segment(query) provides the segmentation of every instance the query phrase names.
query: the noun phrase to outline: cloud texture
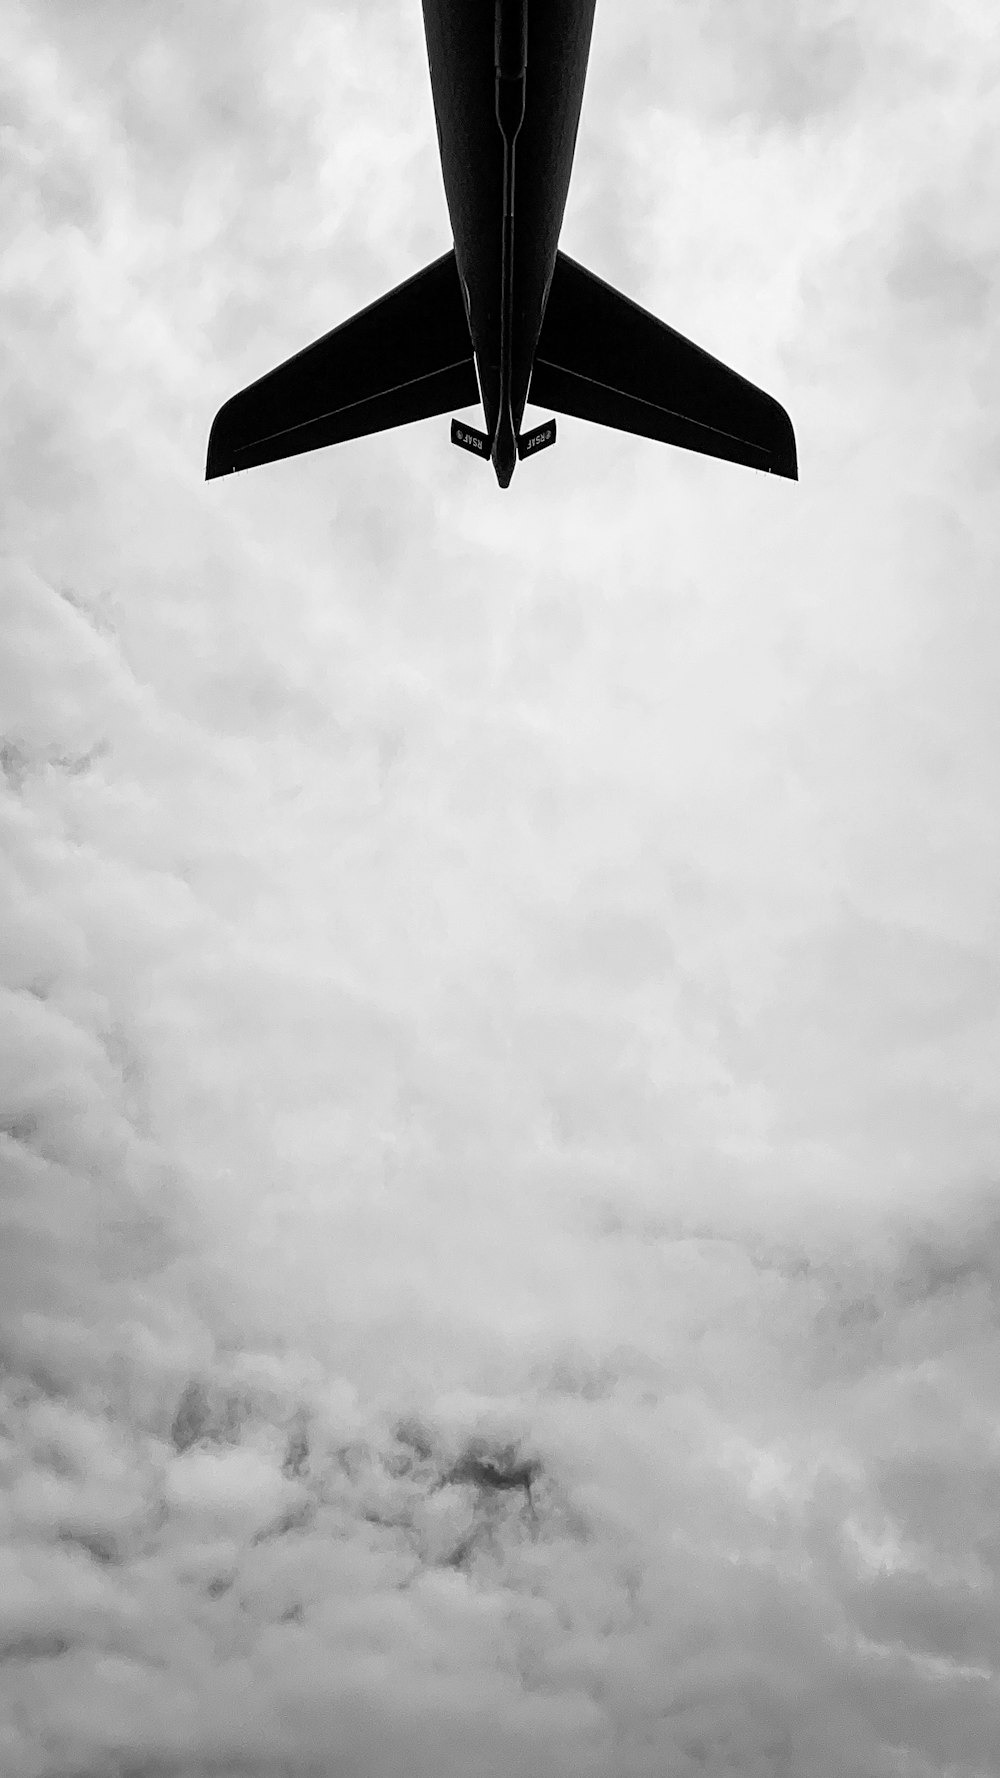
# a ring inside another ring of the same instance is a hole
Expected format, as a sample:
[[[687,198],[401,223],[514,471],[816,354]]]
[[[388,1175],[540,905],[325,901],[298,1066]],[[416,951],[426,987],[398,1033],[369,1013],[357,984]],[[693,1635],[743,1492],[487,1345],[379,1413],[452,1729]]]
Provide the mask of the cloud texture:
[[[784,400],[797,424],[803,480],[797,488],[570,423],[503,497],[434,423],[203,487],[206,427],[226,395],[442,250],[448,239],[417,5],[32,3],[5,15],[0,792],[0,1301],[0,1771],[17,1778],[905,1778],[984,1778],[1000,1745],[998,1564],[998,732],[995,16],[985,4],[627,7],[599,11],[565,247]]]

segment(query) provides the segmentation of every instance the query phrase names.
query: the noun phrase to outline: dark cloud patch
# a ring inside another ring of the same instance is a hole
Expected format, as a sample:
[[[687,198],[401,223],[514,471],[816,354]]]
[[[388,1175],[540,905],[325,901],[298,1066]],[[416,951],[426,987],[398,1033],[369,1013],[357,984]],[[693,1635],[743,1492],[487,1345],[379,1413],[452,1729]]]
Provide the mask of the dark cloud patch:
[[[179,1402],[171,1427],[171,1440],[176,1450],[183,1452],[199,1441],[207,1432],[211,1419],[211,1411],[206,1391],[199,1382],[192,1380],[186,1387]]]
[[[23,784],[29,768],[30,758],[28,751],[20,741],[11,736],[6,736],[0,744],[0,767],[12,788],[18,790]]]
[[[735,12],[720,1],[706,8],[688,0],[663,17],[651,15],[645,30],[635,19],[599,20],[596,39],[608,60],[596,77],[630,102],[695,113],[714,123],[745,120],[755,128],[799,132],[852,103],[867,77],[871,60],[885,57],[879,33],[871,31],[857,12],[832,0],[806,12],[791,1],[743,6]]]
[[[888,268],[886,281],[890,296],[903,307],[921,310],[925,325],[954,329],[981,328],[997,298],[997,262],[988,258],[981,249],[968,251],[949,238],[946,228],[926,217],[915,216],[904,226]]]
[[[986,1022],[1000,1006],[1000,964],[987,946],[980,950],[928,933],[878,921],[847,908],[837,925],[823,935],[813,935],[807,963],[804,951],[788,960],[788,987],[796,983],[801,1011],[812,992],[841,1031],[847,1029],[888,1045],[923,1043],[954,1029]],[[811,991],[809,977],[816,967],[822,976]],[[841,1002],[834,1013],[834,997]]]
[[[95,1562],[102,1566],[122,1560],[121,1545],[113,1534],[108,1532],[82,1530],[68,1531],[64,1530],[60,1535],[60,1541],[81,1549]]]
[[[289,1434],[282,1465],[282,1474],[291,1479],[298,1479],[308,1472],[310,1448],[308,1421],[305,1415],[299,1415]]]
[[[725,45],[730,68],[731,103],[736,116],[747,114],[753,121],[797,130],[850,102],[865,72],[865,39],[860,21],[848,12],[826,18],[808,16],[795,4],[741,9],[735,42],[732,37],[733,15],[718,7],[705,35],[717,46]]]
[[[547,957],[559,959],[566,968],[594,978],[611,989],[626,993],[651,987],[669,975],[676,958],[663,924],[652,910],[631,910],[622,905],[598,905],[588,914],[582,912],[573,929],[553,930],[545,949]]]
[[[1000,1303],[1000,1220],[992,1214],[983,1219],[971,1218],[965,1231],[954,1230],[947,1236],[917,1238],[908,1249],[894,1281],[894,1287],[901,1301],[908,1304],[931,1302],[971,1291],[984,1291],[989,1299]]]
[[[995,1625],[989,1592],[972,1585],[932,1578],[925,1574],[906,1569],[874,1574],[849,1592],[846,1602],[860,1632],[882,1646],[897,1646],[946,1661],[991,1668],[995,1657]]]
[[[33,1635],[29,1634],[0,1645],[0,1662],[21,1661],[30,1662],[55,1659],[66,1653],[71,1645],[70,1640],[56,1632],[41,1632]]]

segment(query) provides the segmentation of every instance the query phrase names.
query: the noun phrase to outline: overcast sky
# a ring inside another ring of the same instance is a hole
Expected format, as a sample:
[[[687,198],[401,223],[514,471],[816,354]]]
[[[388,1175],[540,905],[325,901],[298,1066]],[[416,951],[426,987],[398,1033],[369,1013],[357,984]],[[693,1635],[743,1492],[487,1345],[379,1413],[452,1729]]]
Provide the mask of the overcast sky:
[[[490,470],[449,445],[447,418],[204,485],[206,433],[226,397],[450,246],[417,0],[7,0],[0,25],[1,759],[0,1748],[5,1778],[986,1778],[1000,1750],[1000,1214],[1000,607],[999,36],[993,0],[600,0],[563,247],[781,399],[796,423],[799,486],[574,422],[501,493]]]

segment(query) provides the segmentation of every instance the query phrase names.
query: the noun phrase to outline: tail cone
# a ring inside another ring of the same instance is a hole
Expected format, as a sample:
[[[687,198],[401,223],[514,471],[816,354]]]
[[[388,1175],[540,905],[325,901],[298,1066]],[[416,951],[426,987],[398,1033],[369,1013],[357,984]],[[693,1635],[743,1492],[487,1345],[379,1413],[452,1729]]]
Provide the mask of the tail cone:
[[[509,487],[517,460],[517,441],[511,421],[509,410],[500,417],[494,439],[491,455],[498,483],[501,488]]]

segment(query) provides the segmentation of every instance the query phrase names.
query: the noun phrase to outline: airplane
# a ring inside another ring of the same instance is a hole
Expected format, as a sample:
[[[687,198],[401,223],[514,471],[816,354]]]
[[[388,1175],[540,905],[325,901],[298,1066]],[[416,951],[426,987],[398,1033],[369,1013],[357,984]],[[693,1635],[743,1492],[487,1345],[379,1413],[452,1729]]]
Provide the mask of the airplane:
[[[492,463],[500,488],[509,486],[516,463],[555,443],[556,419],[522,434],[525,403],[797,480],[797,448],[790,419],[779,403],[563,253],[558,245],[576,144],[596,0],[423,0],[424,24],[443,178],[454,243],[452,250],[231,398],[215,417],[209,440],[206,480],[482,402],[486,430],[452,419],[452,442]]]

